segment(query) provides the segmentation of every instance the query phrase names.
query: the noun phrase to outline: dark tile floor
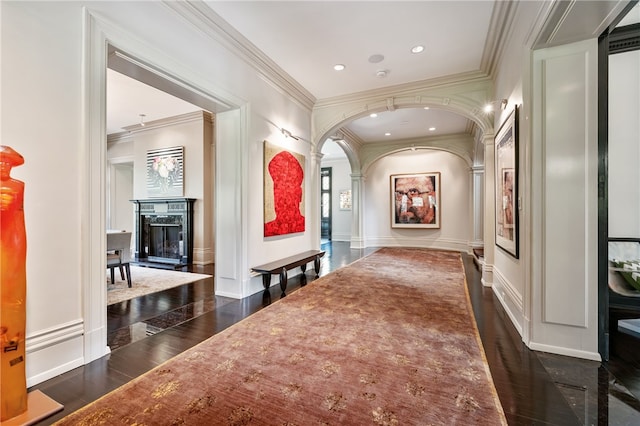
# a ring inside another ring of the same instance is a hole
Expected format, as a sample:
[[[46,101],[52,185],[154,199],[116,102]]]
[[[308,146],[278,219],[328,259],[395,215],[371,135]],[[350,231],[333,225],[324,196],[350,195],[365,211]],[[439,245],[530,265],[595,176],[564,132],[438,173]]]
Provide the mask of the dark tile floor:
[[[638,401],[640,382],[640,345],[637,338],[612,332],[612,359],[606,363],[587,361],[528,350],[490,289],[481,286],[480,275],[471,256],[463,255],[470,298],[496,388],[510,425],[640,425],[640,405]],[[108,338],[112,351],[110,355],[35,386],[66,407],[64,411],[40,423],[50,424],[176,355],[254,313],[281,297],[279,286],[273,286],[267,296],[258,293],[241,301],[213,295],[213,278],[113,305],[108,308]],[[322,244],[328,254],[322,259],[321,276],[369,254],[376,249],[354,250],[346,243]],[[289,279],[288,293],[295,291],[301,284],[298,276]],[[212,266],[192,270],[213,274]],[[313,281],[313,273],[307,271],[307,282]]]

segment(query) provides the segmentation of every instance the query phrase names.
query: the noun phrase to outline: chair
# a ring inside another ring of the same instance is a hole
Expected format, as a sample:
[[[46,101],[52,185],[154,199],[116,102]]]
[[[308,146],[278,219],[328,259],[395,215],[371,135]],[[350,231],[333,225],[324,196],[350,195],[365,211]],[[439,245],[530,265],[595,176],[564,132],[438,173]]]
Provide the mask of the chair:
[[[130,254],[131,232],[121,231],[107,231],[107,267],[110,271],[111,284],[115,283],[115,268],[120,269],[121,278],[124,279],[125,271],[128,287],[131,288],[132,286],[130,268]]]

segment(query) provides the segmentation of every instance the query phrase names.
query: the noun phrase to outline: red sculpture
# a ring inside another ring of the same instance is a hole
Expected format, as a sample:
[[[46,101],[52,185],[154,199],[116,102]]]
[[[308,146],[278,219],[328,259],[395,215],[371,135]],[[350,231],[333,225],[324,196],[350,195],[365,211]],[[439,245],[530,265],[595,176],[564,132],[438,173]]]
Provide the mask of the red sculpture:
[[[11,169],[24,163],[24,158],[10,147],[0,145],[0,293],[1,297],[0,322],[0,421],[6,421],[27,411],[27,395],[25,367],[26,279],[26,236],[23,203],[24,195],[24,182],[10,178]]]

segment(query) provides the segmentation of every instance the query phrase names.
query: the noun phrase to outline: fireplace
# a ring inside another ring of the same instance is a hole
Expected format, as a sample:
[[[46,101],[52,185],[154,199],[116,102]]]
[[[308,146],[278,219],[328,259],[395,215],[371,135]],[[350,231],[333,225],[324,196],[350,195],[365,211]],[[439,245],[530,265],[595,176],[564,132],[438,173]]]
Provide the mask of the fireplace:
[[[132,200],[136,206],[136,243],[135,260],[140,263],[171,265],[175,267],[180,267],[191,264],[193,260],[193,206],[196,199],[181,198],[177,199],[166,199]]]

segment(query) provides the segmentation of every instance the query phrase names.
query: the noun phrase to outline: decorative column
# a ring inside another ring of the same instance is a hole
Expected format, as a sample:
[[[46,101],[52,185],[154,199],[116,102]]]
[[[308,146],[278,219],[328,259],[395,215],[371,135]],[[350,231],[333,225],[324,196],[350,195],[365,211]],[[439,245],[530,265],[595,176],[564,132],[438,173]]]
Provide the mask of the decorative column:
[[[495,174],[495,157],[494,134],[484,134],[484,143],[485,151],[484,156],[485,162],[484,185],[484,258],[485,262],[483,266],[482,277],[482,282],[484,286],[492,287],[493,281],[493,271],[495,244],[495,204],[494,200]]]
[[[362,208],[363,204],[364,176],[360,173],[351,173],[352,187],[352,213],[351,236],[351,248],[364,248],[365,245],[363,236],[364,232],[363,227],[363,221],[364,221]]]
[[[482,247],[484,244],[483,240],[484,234],[484,166],[474,166],[471,170],[472,176],[472,215],[473,213],[472,222],[473,237],[472,244],[473,247]]]
[[[321,244],[320,221],[321,221],[320,210],[320,179],[321,163],[323,156],[323,154],[314,150],[318,147],[314,146],[310,155],[311,161],[310,173],[307,174],[310,178],[311,188],[310,193],[306,200],[310,205],[311,212],[307,220],[307,224],[315,224],[312,228],[307,225],[307,230],[310,232],[312,245],[319,249]]]
[[[0,328],[0,421],[6,421],[27,411],[27,394],[25,368],[26,299],[26,234],[23,203],[24,197],[24,182],[10,178],[11,169],[24,163],[24,158],[10,147],[0,145],[0,291],[1,295]]]

